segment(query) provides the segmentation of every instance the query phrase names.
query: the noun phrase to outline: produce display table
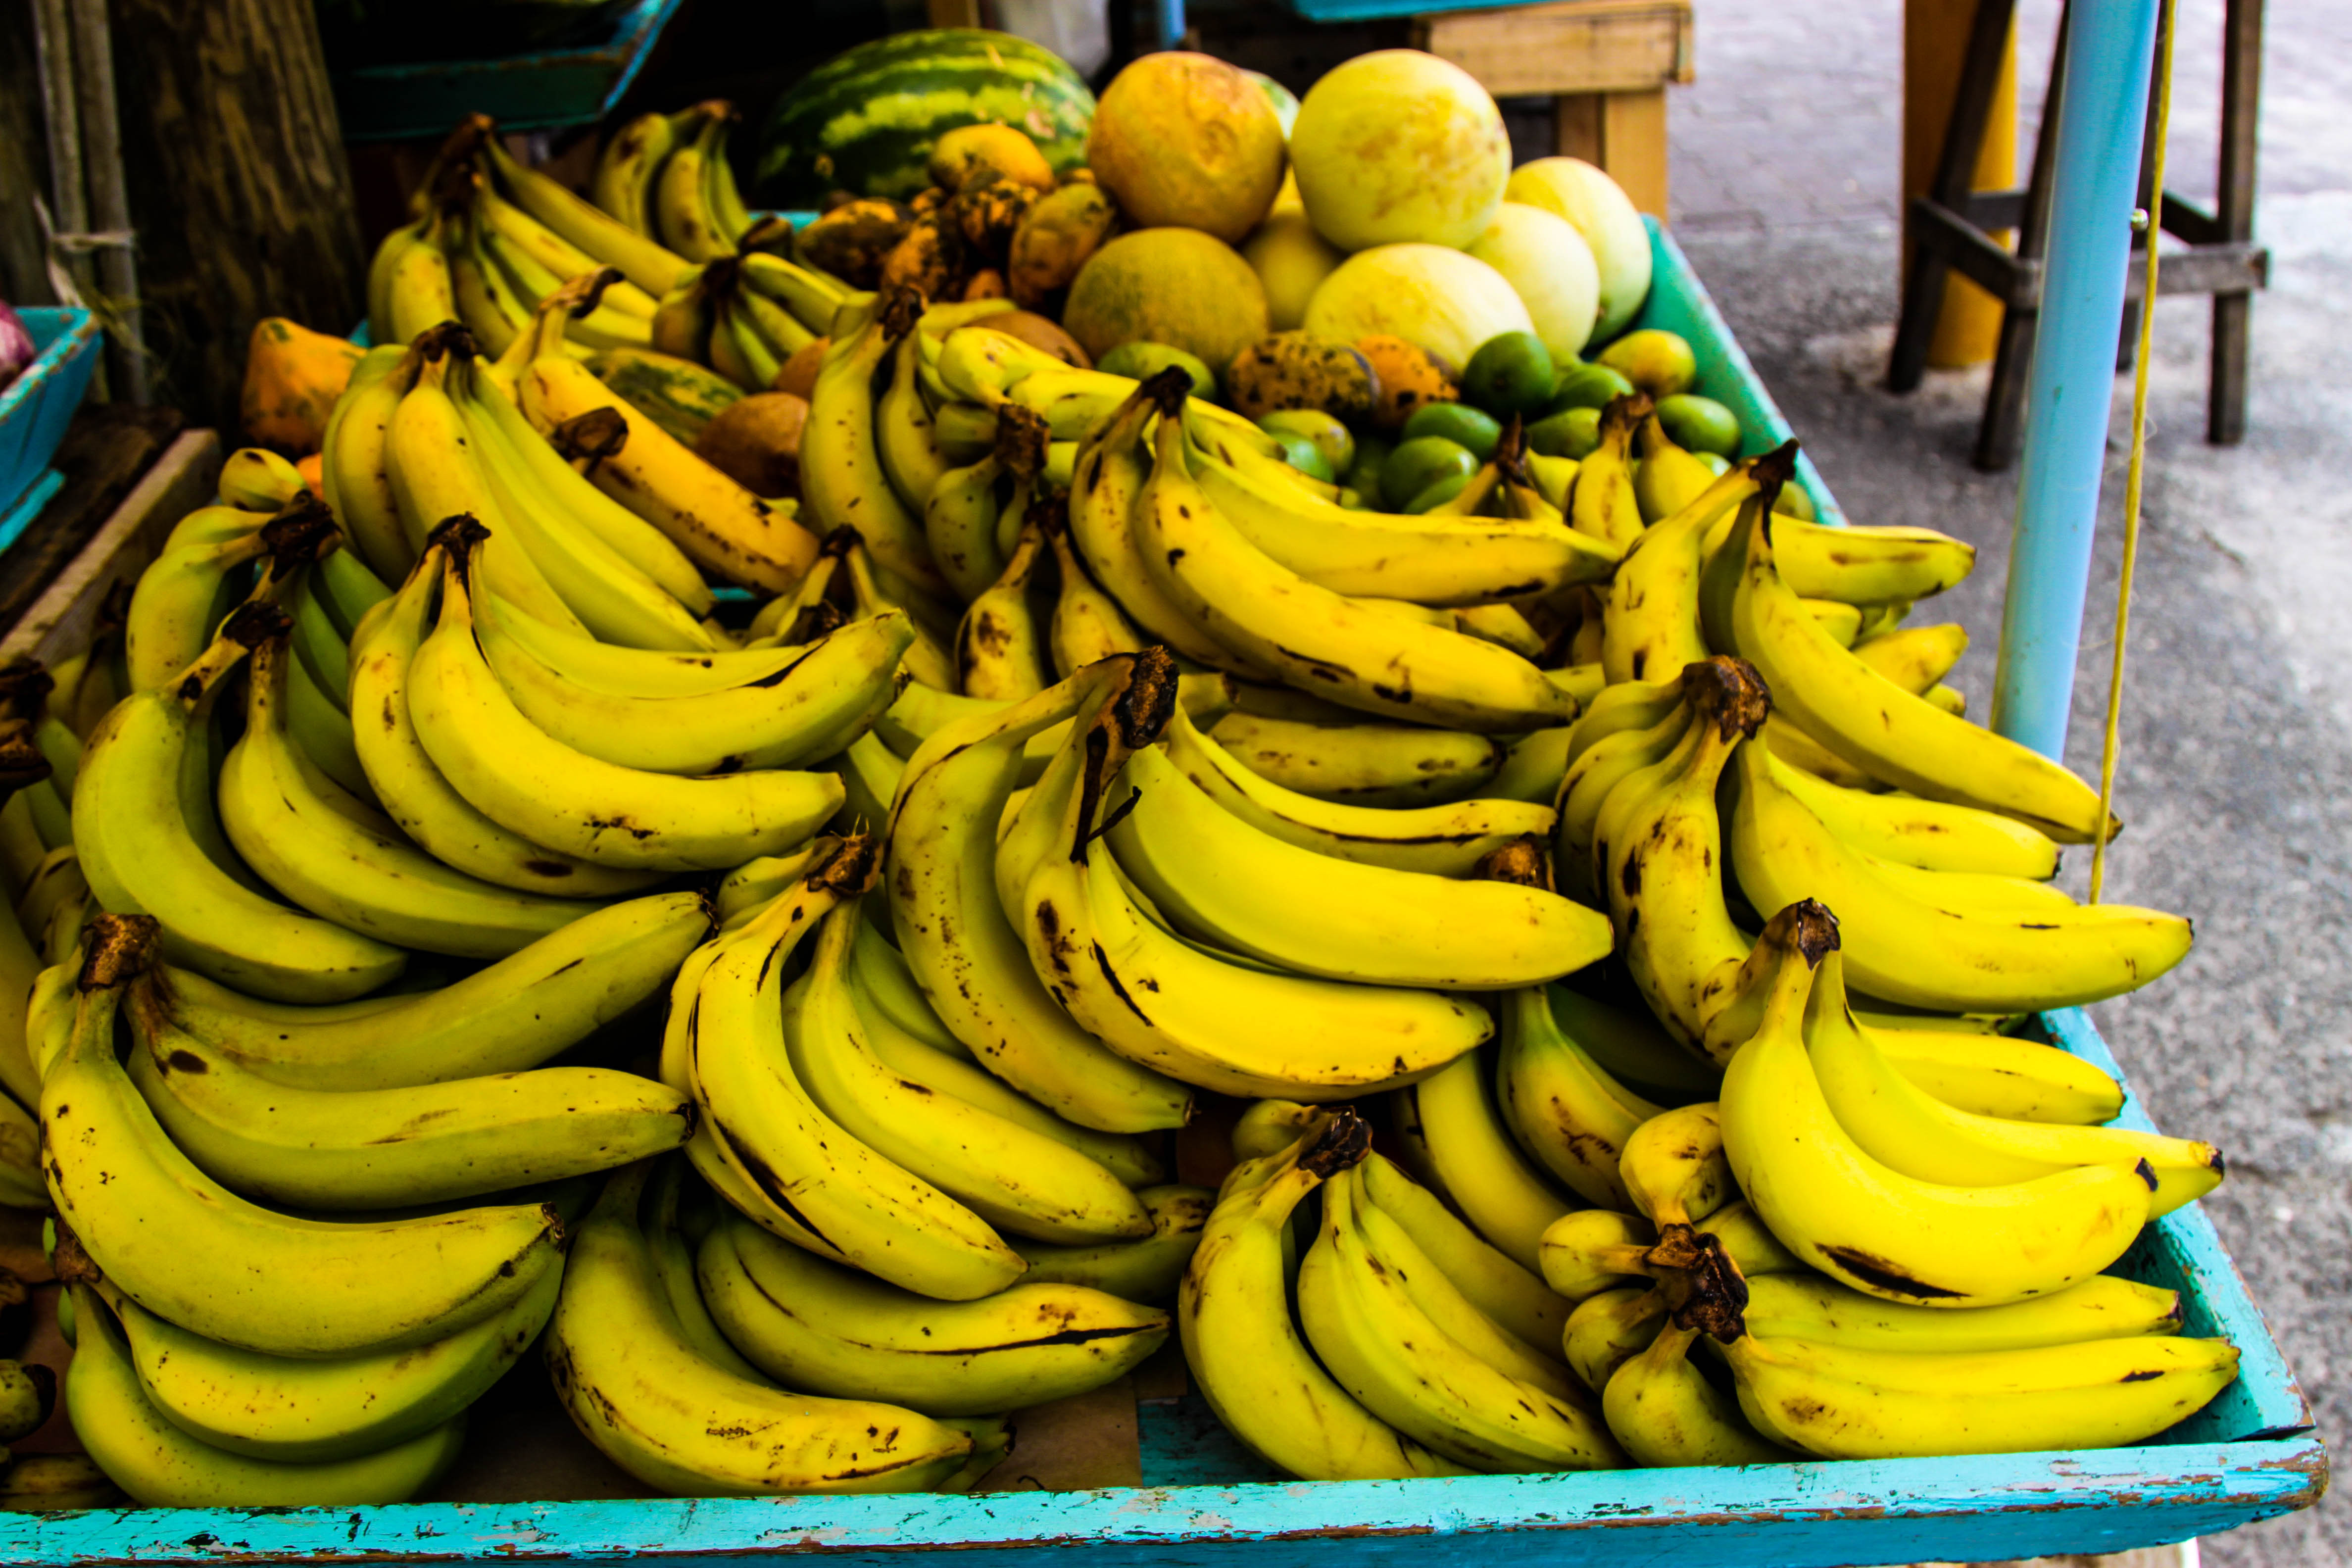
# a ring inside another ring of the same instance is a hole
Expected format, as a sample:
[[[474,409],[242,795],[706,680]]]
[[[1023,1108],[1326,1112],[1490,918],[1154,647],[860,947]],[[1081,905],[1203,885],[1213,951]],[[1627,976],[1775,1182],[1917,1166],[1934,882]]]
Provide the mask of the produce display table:
[[[2326,1486],[2326,1462],[2306,1405],[2209,1221],[2193,1205],[2151,1225],[2117,1271],[2183,1293],[2187,1333],[2225,1336],[2242,1352],[2239,1381],[2187,1423],[2138,1447],[1986,1457],[1312,1484],[1276,1479],[1230,1438],[1196,1395],[1143,1402],[1136,1411],[1141,1486],[1055,1493],[457,1503],[284,1510],[131,1510],[0,1521],[0,1558],[58,1564],[116,1563],[563,1561],[618,1556],[683,1563],[800,1551],[873,1563],[912,1551],[982,1552],[983,1563],[1045,1562],[1049,1552],[1083,1545],[1091,1563],[1436,1562],[1473,1548],[1497,1563],[1842,1563],[1998,1559],[2126,1549],[2205,1535],[2312,1504]],[[1677,247],[1652,224],[1655,282],[1641,322],[1682,332],[1696,353],[1699,391],[1731,406],[1754,441],[1780,441],[1789,429]],[[2116,1067],[2086,1016],[2068,1009],[2042,1016],[2043,1037],[2112,1072]],[[1801,458],[1798,477],[1826,519],[1841,518],[1819,475]],[[2149,1126],[2137,1099],[2126,1099],[2123,1125]],[[535,1360],[509,1375],[543,1379]]]

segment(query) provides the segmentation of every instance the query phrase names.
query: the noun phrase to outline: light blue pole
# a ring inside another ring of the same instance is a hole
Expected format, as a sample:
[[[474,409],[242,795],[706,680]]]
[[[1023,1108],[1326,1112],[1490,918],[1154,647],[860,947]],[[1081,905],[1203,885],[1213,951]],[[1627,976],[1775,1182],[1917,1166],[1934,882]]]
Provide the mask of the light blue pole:
[[[2051,227],[2029,391],[2020,486],[1991,717],[1994,730],[2053,758],[2063,756],[2096,521],[2127,267],[2158,7],[2156,0],[2075,0],[2071,16],[2055,146]]]
[[[1154,41],[1154,47],[1163,50],[1180,48],[1186,26],[1184,0],[1155,0],[1154,11],[1157,37]]]

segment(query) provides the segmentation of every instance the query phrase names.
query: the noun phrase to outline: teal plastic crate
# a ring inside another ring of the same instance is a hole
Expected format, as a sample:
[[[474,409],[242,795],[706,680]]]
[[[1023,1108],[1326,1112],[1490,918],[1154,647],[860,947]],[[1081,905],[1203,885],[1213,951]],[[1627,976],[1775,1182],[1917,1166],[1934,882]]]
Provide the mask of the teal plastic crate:
[[[1142,1486],[1081,1492],[471,1504],[271,1510],[106,1510],[52,1516],[0,1516],[0,1561],[87,1568],[121,1564],[551,1563],[601,1559],[706,1568],[791,1552],[881,1568],[912,1552],[956,1552],[959,1568],[1046,1568],[1082,1550],[1087,1568],[1171,1568],[1177,1563],[1307,1568],[1449,1563],[1470,1552],[1492,1568],[1765,1563],[1780,1567],[2004,1559],[2125,1550],[2209,1535],[2315,1504],[2326,1487],[2327,1460],[2303,1395],[2210,1221],[2194,1204],[2149,1226],[2116,1271],[2184,1293],[2187,1332],[2226,1336],[2242,1352],[2240,1380],[2192,1419],[2141,1447],[1982,1457],[1372,1482],[1304,1483],[1274,1476],[1225,1433],[1196,1395],[1139,1408]],[[1639,325],[1664,326],[1688,336],[1699,359],[1699,389],[1738,413],[1752,449],[1787,437],[1787,426],[1677,247],[1653,226],[1656,279]],[[2086,1015],[2072,1008],[2042,1016],[2042,1037],[2125,1079]],[[1800,474],[1825,518],[1842,516],[1809,462]],[[2151,1126],[2127,1079],[2122,1125]],[[528,1359],[510,1376],[545,1375]]]
[[[0,395],[0,551],[14,543],[62,481],[48,466],[94,374],[101,331],[94,317],[86,309],[26,308],[19,312],[37,350],[36,359]]]
[[[489,114],[504,132],[553,130],[593,123],[607,115],[626,91],[683,0],[642,0],[621,14],[609,37],[599,43],[488,60],[433,61],[359,67],[331,73],[342,134],[351,142],[440,138],[471,112]]]

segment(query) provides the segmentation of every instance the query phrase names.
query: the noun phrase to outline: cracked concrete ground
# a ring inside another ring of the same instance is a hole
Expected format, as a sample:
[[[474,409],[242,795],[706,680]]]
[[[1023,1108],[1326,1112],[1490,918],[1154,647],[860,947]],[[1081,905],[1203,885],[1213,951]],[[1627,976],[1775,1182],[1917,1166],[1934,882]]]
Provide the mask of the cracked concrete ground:
[[[2181,969],[2139,994],[2094,1009],[2098,1022],[2161,1126],[2223,1144],[2231,1177],[2206,1204],[2300,1379],[2332,1448],[2352,1431],[2352,8],[2326,0],[2283,0],[2270,6],[2258,232],[2273,250],[2272,288],[2256,303],[2250,434],[2235,449],[2204,444],[2205,302],[2170,298],[2157,311],[2142,546],[2133,605],[2117,797],[2130,827],[2111,858],[2109,898],[2190,912],[2199,943]],[[1939,526],[1980,546],[1975,578],[1912,618],[1963,622],[1976,647],[1955,678],[1980,716],[1989,701],[2015,495],[2015,476],[1979,474],[1969,462],[1985,374],[1945,372],[1906,399],[1878,386],[1895,309],[1901,79],[1901,7],[1836,0],[1794,9],[1752,0],[1698,0],[1698,80],[1672,100],[1675,233],[1853,521]],[[2107,489],[2074,697],[2069,762],[2095,777],[2112,641],[2130,382],[2117,377]],[[2210,196],[2218,108],[2220,0],[2181,0],[2171,187]],[[2202,1542],[2203,1560],[2218,1568],[2352,1563],[2352,1498],[2338,1494],[2312,1510]],[[2027,149],[2056,17],[2052,0],[2027,0],[2019,22]],[[2089,858],[2077,853],[2068,873],[2079,892]]]

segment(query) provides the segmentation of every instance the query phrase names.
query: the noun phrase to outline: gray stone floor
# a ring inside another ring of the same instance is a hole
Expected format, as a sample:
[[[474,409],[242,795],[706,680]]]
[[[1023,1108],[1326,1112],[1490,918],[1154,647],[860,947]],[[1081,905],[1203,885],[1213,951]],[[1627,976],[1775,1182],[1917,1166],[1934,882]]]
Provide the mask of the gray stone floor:
[[[2259,228],[2274,253],[2273,289],[2256,305],[2252,433],[2233,450],[2203,444],[2204,305],[2175,299],[2158,308],[2143,542],[2132,619],[2118,801],[2131,826],[2112,859],[2109,897],[2191,912],[2200,941],[2187,963],[2145,993],[2096,1009],[2099,1023],[2163,1126],[2221,1142],[2231,1157],[2231,1181],[2207,1203],[2335,1444],[2352,1436],[2352,8],[2336,0],[2283,0],[2270,8]],[[2014,476],[1983,476],[1968,463],[1983,375],[1951,372],[1904,400],[1878,388],[1895,308],[1900,142],[1901,8],[1890,0],[1790,7],[1755,0],[1698,0],[1698,79],[1672,103],[1675,231],[1843,503],[1856,521],[1929,523],[1969,538],[1983,549],[1976,579],[1913,617],[1959,620],[1976,639],[1958,679],[1979,714],[1989,696],[2014,500]],[[2095,773],[2111,649],[2129,381],[2118,377],[2107,500],[2077,682],[2070,762]],[[2220,0],[2181,0],[2173,150],[2175,190],[2210,193],[2217,109]],[[2314,1510],[2202,1543],[2215,1566],[2352,1563],[2352,1498],[2332,1498]],[[2055,19],[2051,0],[2026,0],[2019,26],[2030,123]]]

